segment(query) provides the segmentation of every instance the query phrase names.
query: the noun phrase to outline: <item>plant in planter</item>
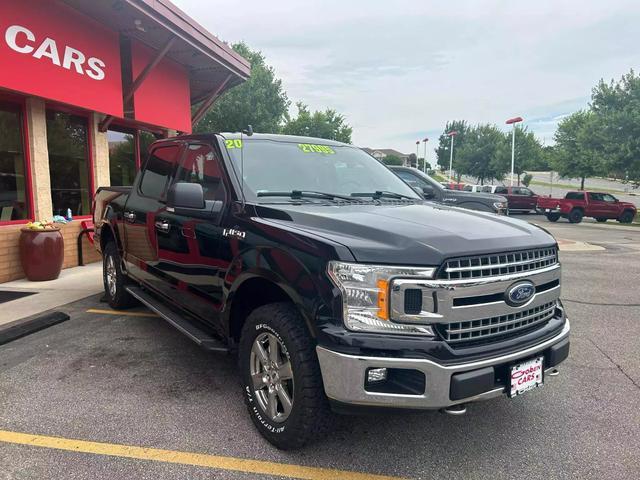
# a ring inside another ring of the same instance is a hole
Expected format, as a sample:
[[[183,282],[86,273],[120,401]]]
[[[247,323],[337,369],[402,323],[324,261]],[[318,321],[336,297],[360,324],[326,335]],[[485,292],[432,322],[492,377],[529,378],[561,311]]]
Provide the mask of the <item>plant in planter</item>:
[[[60,228],[52,222],[42,221],[28,223],[25,228],[22,228],[19,243],[20,257],[23,270],[27,278],[32,281],[39,281],[54,280],[59,276],[64,260],[64,243]]]

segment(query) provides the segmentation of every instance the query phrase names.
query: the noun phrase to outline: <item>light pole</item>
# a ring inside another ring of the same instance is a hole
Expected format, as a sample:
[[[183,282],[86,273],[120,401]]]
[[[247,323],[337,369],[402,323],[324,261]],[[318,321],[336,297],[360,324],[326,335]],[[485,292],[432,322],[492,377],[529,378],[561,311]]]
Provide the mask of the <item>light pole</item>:
[[[515,117],[510,119],[506,120],[506,125],[513,125],[512,140],[512,148],[511,171],[511,177],[510,186],[513,186],[514,180],[514,174],[515,152],[515,132],[516,124],[523,121],[522,117]]]
[[[451,184],[452,180],[452,169],[453,155],[454,141],[454,137],[459,133],[456,131],[452,131],[446,134],[451,138],[450,158],[449,171],[449,181]]]
[[[422,141],[423,141],[424,145],[424,150],[423,167],[423,171],[426,175],[427,171],[426,166],[426,142],[428,142],[428,138],[425,137]]]
[[[416,141],[416,169],[418,166],[419,148],[420,141],[421,140]]]

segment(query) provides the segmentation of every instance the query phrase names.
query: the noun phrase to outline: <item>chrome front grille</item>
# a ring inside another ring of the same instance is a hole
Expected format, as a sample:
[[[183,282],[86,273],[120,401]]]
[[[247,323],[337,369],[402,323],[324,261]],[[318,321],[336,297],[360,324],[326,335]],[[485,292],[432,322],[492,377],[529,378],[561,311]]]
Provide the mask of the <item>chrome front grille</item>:
[[[474,320],[457,322],[439,325],[439,331],[444,340],[452,344],[466,342],[473,342],[511,334],[515,332],[546,323],[554,316],[557,302],[553,301],[515,313],[506,314],[493,317]]]
[[[492,254],[454,258],[446,261],[439,270],[438,279],[450,280],[469,279],[500,276],[525,272],[530,272],[554,265],[558,262],[557,251],[556,247],[543,248]]]

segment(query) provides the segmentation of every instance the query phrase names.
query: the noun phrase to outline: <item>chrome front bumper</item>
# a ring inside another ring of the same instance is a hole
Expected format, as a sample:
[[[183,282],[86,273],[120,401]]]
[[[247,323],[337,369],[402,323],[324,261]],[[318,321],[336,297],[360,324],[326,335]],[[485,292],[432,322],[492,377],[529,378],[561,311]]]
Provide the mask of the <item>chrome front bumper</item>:
[[[380,357],[371,357],[348,355],[332,351],[319,346],[316,348],[324,384],[325,392],[329,399],[352,405],[417,409],[436,409],[458,404],[483,400],[499,396],[505,392],[505,387],[496,388],[471,397],[455,400],[450,399],[451,378],[453,374],[472,371],[477,369],[508,364],[540,353],[568,337],[571,328],[567,319],[561,333],[542,343],[508,355],[456,365],[445,366],[429,360]],[[424,393],[420,395],[369,392],[364,389],[366,371],[370,368],[384,368],[414,369],[423,372],[426,379],[426,388]]]

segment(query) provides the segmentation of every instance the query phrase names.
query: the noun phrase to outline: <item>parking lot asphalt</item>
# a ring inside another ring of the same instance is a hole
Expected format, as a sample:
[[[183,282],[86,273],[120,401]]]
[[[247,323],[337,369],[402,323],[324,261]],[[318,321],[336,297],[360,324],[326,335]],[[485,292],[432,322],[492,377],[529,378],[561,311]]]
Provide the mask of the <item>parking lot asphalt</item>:
[[[432,412],[340,418],[330,436],[296,452],[282,452],[272,447],[257,434],[244,408],[233,357],[202,351],[159,318],[140,308],[132,315],[110,311],[96,296],[64,307],[71,320],[0,347],[0,479],[85,478],[138,479],[261,478],[365,478],[369,474],[411,478],[640,479],[640,319],[640,231],[588,224],[552,224],[543,217],[525,216],[526,220],[541,224],[559,238],[573,239],[605,246],[604,251],[560,253],[563,266],[563,298],[572,326],[570,358],[560,367],[560,374],[539,388],[513,400],[505,398],[470,405],[466,416],[454,417]]]

